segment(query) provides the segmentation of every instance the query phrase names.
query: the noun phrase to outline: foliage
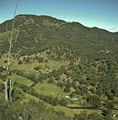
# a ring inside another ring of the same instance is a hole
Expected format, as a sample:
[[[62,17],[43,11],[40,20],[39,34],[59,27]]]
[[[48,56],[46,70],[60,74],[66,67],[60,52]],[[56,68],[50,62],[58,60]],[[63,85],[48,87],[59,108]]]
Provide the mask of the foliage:
[[[95,95],[89,95],[87,98],[88,103],[90,103],[93,107],[98,108],[99,108],[101,104],[100,101],[101,103],[99,96]]]
[[[88,114],[85,113],[87,112],[81,112],[81,114],[77,115],[75,115],[74,120],[107,120],[105,118],[100,115],[96,113]],[[110,120],[112,120],[111,118]]]
[[[38,119],[43,120],[58,120],[62,119],[64,120],[68,120],[70,119],[64,116],[66,115],[59,113],[58,115],[58,112],[54,112],[54,111],[48,108],[47,110],[46,107],[41,103],[37,103],[36,101],[32,100],[31,100],[28,102],[22,104],[18,102],[14,102],[7,104],[9,103],[4,102],[3,98],[1,101],[0,99],[0,119],[3,120],[19,120],[21,118],[25,120],[40,120]]]

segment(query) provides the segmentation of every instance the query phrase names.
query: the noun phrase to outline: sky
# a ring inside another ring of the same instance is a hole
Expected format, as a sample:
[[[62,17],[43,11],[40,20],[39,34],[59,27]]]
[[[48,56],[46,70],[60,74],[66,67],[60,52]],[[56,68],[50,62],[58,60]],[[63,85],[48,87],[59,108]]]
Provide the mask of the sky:
[[[76,21],[74,22],[78,22],[88,27],[97,27],[105,29],[112,32],[118,32],[118,0],[20,0],[17,11],[17,15],[20,14],[29,14],[42,15],[46,15],[54,17],[60,19],[71,22]],[[1,23],[11,18],[12,20],[15,7],[17,0],[0,0],[0,23]]]

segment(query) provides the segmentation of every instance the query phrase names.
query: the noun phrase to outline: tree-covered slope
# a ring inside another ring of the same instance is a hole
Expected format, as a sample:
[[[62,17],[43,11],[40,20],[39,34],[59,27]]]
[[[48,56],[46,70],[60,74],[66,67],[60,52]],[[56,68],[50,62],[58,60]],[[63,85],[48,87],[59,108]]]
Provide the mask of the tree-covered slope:
[[[105,30],[100,29],[95,27],[93,28],[89,28],[79,23],[75,22],[68,22],[51,17],[47,16],[23,15],[18,15],[15,19],[15,25],[13,38],[13,46],[12,50],[13,54],[20,50],[20,56],[12,66],[11,70],[13,79],[15,78],[16,84],[22,84],[17,86],[26,93],[34,96],[54,106],[61,105],[67,106],[69,104],[73,104],[72,100],[77,97],[77,101],[73,103],[80,106],[78,107],[82,107],[91,109],[91,107],[98,110],[103,111],[104,114],[109,114],[105,112],[110,112],[111,109],[114,109],[111,104],[118,105],[117,98],[118,100],[118,33],[111,33]],[[3,68],[7,62],[5,53],[8,51],[8,35],[10,37],[12,20],[8,20],[0,25],[0,73],[0,77],[4,78],[4,74],[5,69]],[[62,98],[66,96],[69,96],[69,102]],[[76,119],[79,119],[79,116],[76,116]],[[1,90],[3,93],[3,89],[1,86]],[[108,106],[109,103],[111,106]]]
[[[102,49],[106,49],[106,48],[110,50],[115,51],[118,46],[118,35],[114,33],[111,33],[107,31],[98,29],[99,28],[88,28],[79,23],[74,22],[70,23],[60,20],[47,16],[24,15],[17,15],[15,19],[15,32],[16,30],[18,32],[18,36],[16,41],[14,43],[14,51],[19,50],[17,49],[22,49],[22,52],[29,54],[38,52],[41,50],[47,49],[50,48],[55,45],[58,45],[59,42],[66,42],[67,44],[69,43],[73,46],[78,46],[83,49],[83,51],[93,52],[93,51],[97,52]],[[1,45],[1,48],[3,48],[4,44],[7,49],[7,43],[4,36],[5,36],[6,29],[10,31],[11,29],[12,20],[10,20],[5,22],[0,25],[0,41],[2,41]],[[5,52],[5,49],[0,50],[2,51],[0,52]]]

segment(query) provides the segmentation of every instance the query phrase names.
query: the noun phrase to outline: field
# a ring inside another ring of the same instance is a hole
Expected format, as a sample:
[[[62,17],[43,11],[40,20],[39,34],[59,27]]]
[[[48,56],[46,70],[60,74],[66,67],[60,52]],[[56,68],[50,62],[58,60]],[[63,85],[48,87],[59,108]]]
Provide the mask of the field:
[[[53,84],[47,83],[39,83],[35,85],[34,88],[35,89],[37,93],[46,95],[50,96],[51,95],[56,97],[63,96],[67,96],[71,93],[64,93],[62,89]]]

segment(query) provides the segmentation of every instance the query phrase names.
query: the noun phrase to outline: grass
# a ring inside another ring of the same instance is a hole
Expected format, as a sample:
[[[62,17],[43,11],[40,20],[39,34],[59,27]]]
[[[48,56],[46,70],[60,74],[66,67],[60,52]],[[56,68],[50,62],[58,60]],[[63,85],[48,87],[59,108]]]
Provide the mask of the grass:
[[[21,84],[27,85],[28,86],[32,85],[33,82],[25,77],[24,77],[17,75],[13,74],[12,79],[17,82]]]
[[[53,106],[54,110],[56,111],[60,111],[64,112],[66,116],[70,117],[74,117],[75,114],[79,114],[83,111],[86,111],[87,115],[88,114],[96,112],[100,114],[101,112],[101,110],[89,109],[71,109],[67,107],[59,106],[60,105],[56,106]]]
[[[48,58],[46,54],[46,52],[41,53],[43,54],[38,54],[38,56],[42,57],[44,59],[44,62],[40,62],[40,63],[36,60],[34,60],[30,63],[24,63],[20,65],[18,64],[18,60],[17,60],[12,64],[11,69],[16,69],[17,67],[17,71],[19,69],[20,71],[21,69],[25,71],[27,70],[31,70],[32,71],[33,70],[34,72],[34,67],[39,66],[43,67],[39,70],[43,73],[48,73],[52,71],[52,70],[56,70],[60,68],[60,67],[64,65],[68,65],[70,63],[67,61],[56,61],[48,59]],[[7,54],[4,54],[0,59],[0,65],[2,65],[6,66],[6,63],[4,63],[4,60],[7,59]],[[36,56],[34,55],[29,56],[32,58],[33,58]],[[20,60],[23,60],[23,57],[21,57]],[[45,63],[46,58],[47,59],[49,60],[46,62]]]
[[[44,60],[47,59],[49,60],[46,62],[44,61],[39,63],[37,60],[32,60],[34,61],[30,60],[33,62],[29,63],[24,63],[20,65],[19,66],[18,61],[14,61],[16,62],[12,65],[12,69],[17,69],[15,68],[20,69],[22,68],[22,70],[34,70],[34,67],[38,66],[42,66],[41,67],[40,71],[43,73],[48,73],[52,71],[52,70],[56,70],[60,68],[60,67],[64,65],[68,65],[70,63],[67,61],[56,61],[48,59],[46,55],[44,54],[46,53],[40,55],[40,58],[41,56]],[[36,57],[33,55],[31,56],[30,57],[34,58],[32,57]],[[21,56],[20,60],[24,59],[22,57]],[[5,58],[5,56],[2,57]],[[2,59],[1,61],[3,61]]]
[[[46,95],[50,96],[51,95],[55,95],[53,96],[57,97],[61,95],[65,96],[70,94],[71,93],[67,93],[63,92],[63,90],[55,85],[54,84],[46,83],[39,83],[35,85],[34,88],[35,89],[37,93]]]

